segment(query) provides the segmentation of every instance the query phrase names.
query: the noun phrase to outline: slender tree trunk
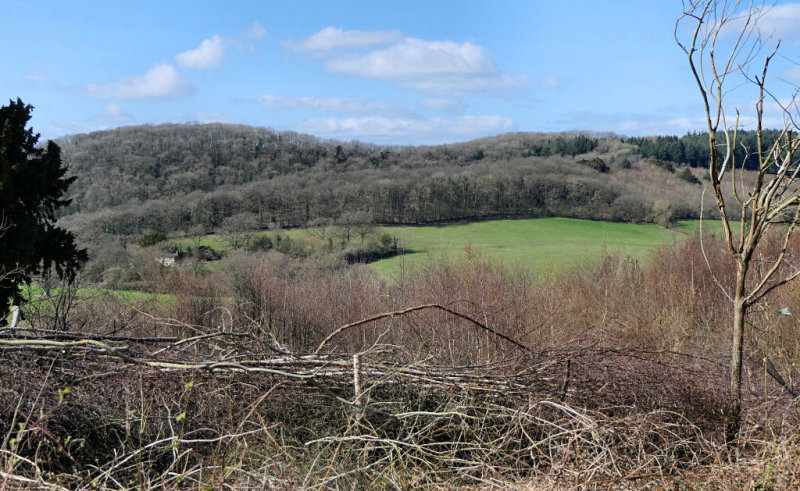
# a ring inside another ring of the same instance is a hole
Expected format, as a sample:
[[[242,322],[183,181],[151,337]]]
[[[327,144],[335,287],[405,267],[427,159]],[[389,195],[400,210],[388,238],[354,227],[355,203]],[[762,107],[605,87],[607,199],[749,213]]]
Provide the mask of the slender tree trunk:
[[[729,395],[729,425],[727,429],[726,439],[729,443],[735,441],[738,435],[741,417],[741,404],[742,368],[744,333],[744,325],[746,310],[745,293],[745,282],[748,266],[747,262],[739,261],[737,265],[737,273],[735,294],[733,303],[732,348]]]

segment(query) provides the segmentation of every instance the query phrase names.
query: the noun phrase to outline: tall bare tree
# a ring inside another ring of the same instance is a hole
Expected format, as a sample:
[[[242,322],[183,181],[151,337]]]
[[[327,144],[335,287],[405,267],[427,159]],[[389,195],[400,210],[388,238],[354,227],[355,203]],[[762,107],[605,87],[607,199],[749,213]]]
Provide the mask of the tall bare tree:
[[[738,432],[741,412],[743,348],[747,313],[769,293],[800,275],[800,264],[790,254],[790,239],[797,229],[800,198],[796,155],[800,141],[793,132],[796,127],[796,89],[790,89],[789,99],[780,99],[773,92],[777,86],[774,78],[768,78],[768,71],[778,52],[780,41],[771,38],[764,19],[770,8],[765,3],[739,0],[687,0],[675,28],[675,39],[686,55],[704,106],[710,156],[708,166],[711,188],[722,223],[725,247],[736,267],[735,283],[725,285],[719,283],[732,305],[732,346],[729,390],[731,422],[728,437],[733,440]],[[767,232],[782,234],[780,252],[770,257],[765,267],[754,268],[755,257],[760,259]],[[757,138],[756,148],[746,148],[744,161],[736,155],[735,149],[743,147],[737,137],[746,120],[755,125]],[[776,139],[764,137],[765,108],[775,107],[779,116],[769,125],[778,127],[779,135]],[[731,104],[733,95],[747,93],[752,102],[741,107],[747,114]],[[753,179],[743,179],[745,161],[754,158],[757,164]],[[731,191],[723,192],[724,180],[730,180]]]

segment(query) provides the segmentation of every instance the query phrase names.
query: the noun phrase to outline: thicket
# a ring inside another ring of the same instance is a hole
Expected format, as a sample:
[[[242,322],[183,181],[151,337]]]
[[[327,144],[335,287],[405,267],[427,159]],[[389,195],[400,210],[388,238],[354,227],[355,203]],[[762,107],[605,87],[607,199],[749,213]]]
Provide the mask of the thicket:
[[[0,470],[8,485],[120,488],[180,486],[287,487],[595,486],[734,487],[790,488],[797,484],[800,418],[792,395],[800,353],[795,321],[773,310],[800,312],[798,285],[774,292],[750,320],[742,445],[732,450],[724,440],[729,315],[717,282],[727,286],[736,277],[717,242],[706,239],[704,257],[695,237],[683,243],[663,246],[646,267],[623,257],[610,257],[597,266],[535,280],[522,269],[511,270],[467,249],[461,257],[435,261],[416,271],[407,271],[392,285],[380,281],[370,269],[327,255],[300,262],[275,251],[226,257],[219,272],[199,275],[189,267],[157,270],[176,301],[143,300],[135,304],[110,295],[79,299],[57,325],[54,312],[40,301],[27,311],[28,328],[0,332],[1,432],[5,437]],[[358,354],[359,380],[354,380],[354,354]]]

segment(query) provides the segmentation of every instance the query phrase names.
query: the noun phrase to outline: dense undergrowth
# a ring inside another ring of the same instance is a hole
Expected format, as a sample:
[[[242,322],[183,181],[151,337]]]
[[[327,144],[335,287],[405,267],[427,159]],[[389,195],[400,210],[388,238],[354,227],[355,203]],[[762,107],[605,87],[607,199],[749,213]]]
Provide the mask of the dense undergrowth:
[[[800,311],[797,283],[779,290],[750,315],[744,422],[737,446],[726,445],[724,439],[730,313],[718,284],[729,285],[734,273],[718,245],[706,240],[704,258],[697,237],[659,249],[646,269],[627,257],[611,256],[598,265],[533,281],[529,272],[509,269],[468,249],[456,258],[436,260],[386,285],[369,268],[325,255],[300,262],[277,252],[227,257],[219,272],[200,275],[190,267],[172,270],[162,284],[176,302],[136,301],[107,294],[72,302],[67,309],[29,311],[25,329],[2,331],[0,358],[0,434],[3,438],[0,481],[4,486],[128,488],[192,487],[291,488],[502,486],[609,487],[792,488],[800,477],[800,420],[791,391],[800,355],[796,321],[774,310]],[[358,389],[353,378],[353,354],[360,364]]]

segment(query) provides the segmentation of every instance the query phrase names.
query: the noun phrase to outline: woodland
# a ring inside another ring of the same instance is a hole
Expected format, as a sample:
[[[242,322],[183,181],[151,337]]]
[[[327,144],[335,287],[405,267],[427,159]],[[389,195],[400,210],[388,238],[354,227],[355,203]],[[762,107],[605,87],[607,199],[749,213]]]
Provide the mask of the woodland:
[[[639,160],[642,144],[634,145],[611,135],[562,134],[511,134],[459,144],[428,147],[390,147],[320,140],[311,136],[251,127],[223,125],[166,125],[125,128],[63,138],[57,142],[62,148],[64,162],[72,174],[82,176],[71,188],[72,203],[62,210],[65,225],[77,230],[92,229],[111,235],[133,235],[154,230],[170,232],[198,226],[212,232],[227,218],[245,213],[262,226],[301,227],[316,219],[337,220],[347,213],[367,213],[374,222],[414,224],[508,216],[562,216],[612,221],[651,222],[658,218],[652,203],[634,185],[614,178],[613,171],[623,171]],[[697,203],[677,202],[674,218],[698,217]],[[665,146],[658,138],[645,147],[647,151]],[[667,160],[679,167],[683,160]]]

